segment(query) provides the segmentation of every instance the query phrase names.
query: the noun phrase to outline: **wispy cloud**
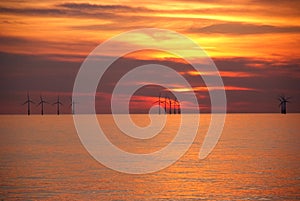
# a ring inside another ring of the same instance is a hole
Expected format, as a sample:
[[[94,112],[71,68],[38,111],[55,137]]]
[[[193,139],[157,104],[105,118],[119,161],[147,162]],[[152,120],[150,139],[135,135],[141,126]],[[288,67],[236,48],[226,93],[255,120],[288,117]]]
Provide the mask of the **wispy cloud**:
[[[74,17],[93,18],[97,18],[99,19],[104,18],[104,19],[117,17],[120,13],[129,13],[131,14],[135,12],[139,13],[140,12],[151,12],[152,10],[142,7],[134,7],[122,5],[103,5],[99,4],[79,3],[65,3],[53,5],[47,8],[35,7],[27,7],[23,8],[13,7],[8,7],[0,6],[0,13],[20,15],[35,16],[43,16],[54,17],[52,16],[61,17]]]
[[[200,33],[229,34],[239,35],[252,34],[260,34],[281,33],[300,33],[300,26],[282,26],[262,25],[257,24],[237,23],[224,23],[220,24],[215,24],[208,26],[202,27],[196,28],[198,27],[192,27],[189,31]]]
[[[144,7],[133,7],[125,5],[103,5],[99,4],[81,3],[62,3],[64,4],[59,4],[56,6],[66,8],[79,10],[86,9],[89,11],[93,10],[98,12],[102,11],[117,12],[130,12],[141,11],[145,12],[146,11],[148,12],[153,11]]]
[[[261,76],[258,74],[248,72],[244,72],[230,71],[214,71],[216,72],[210,71],[201,71],[203,72],[195,71],[184,71],[179,73],[183,75],[198,76],[218,76],[220,75],[222,77],[250,77]]]
[[[201,92],[206,91],[204,92],[217,90],[234,91],[257,91],[257,89],[247,87],[231,86],[227,86],[223,87],[219,86],[213,87],[199,86],[201,87],[185,88],[172,88],[171,91],[178,92]]]

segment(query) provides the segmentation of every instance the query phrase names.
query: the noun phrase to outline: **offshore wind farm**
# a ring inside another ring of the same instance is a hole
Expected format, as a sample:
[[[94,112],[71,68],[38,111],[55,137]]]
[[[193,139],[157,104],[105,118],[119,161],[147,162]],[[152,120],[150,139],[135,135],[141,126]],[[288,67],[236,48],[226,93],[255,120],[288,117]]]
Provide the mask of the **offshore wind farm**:
[[[160,115],[161,114],[181,114],[181,110],[180,103],[177,99],[176,97],[173,99],[169,97],[167,93],[163,96],[163,93],[160,92],[158,96],[158,100],[154,102],[151,106],[153,106],[158,105],[158,109],[157,113]],[[286,114],[287,112],[287,103],[291,103],[290,102],[291,97],[287,97],[283,95],[279,95],[277,100],[280,102],[278,106],[280,109],[280,113],[282,114]],[[27,115],[33,114],[31,112],[31,104],[35,104],[35,103],[30,97],[28,91],[27,93],[27,100],[21,105],[26,105],[27,107]],[[45,108],[44,104],[49,104],[51,105],[49,102],[45,101],[43,97],[41,95],[40,98],[40,102],[38,102],[36,106],[40,106],[41,108],[40,114],[43,115],[45,114]],[[60,108],[64,105],[60,100],[59,96],[57,96],[57,100],[52,105],[56,105],[56,114],[58,115],[62,114],[60,110]],[[70,102],[69,107],[71,108],[70,112],[65,113],[67,114],[75,114],[75,108],[77,103],[78,105],[78,102],[76,102],[70,98]]]
[[[15,0],[0,1],[0,200],[81,200],[147,201],[252,200],[266,201],[281,200],[300,200],[300,103],[300,17],[299,13],[300,1],[230,0],[199,1],[193,0],[136,1],[130,0],[70,0],[66,1],[54,0]]]
[[[30,106],[36,103],[32,97],[27,92],[27,98],[22,107],[27,106],[29,114],[19,115],[0,115],[1,122],[5,122],[1,128],[7,132],[1,133],[0,150],[3,155],[0,160],[3,167],[1,171],[3,175],[10,175],[8,179],[2,179],[2,184],[7,189],[2,193],[2,198],[41,199],[58,199],[99,200],[119,199],[124,200],[141,200],[145,198],[156,200],[163,198],[185,200],[211,199],[218,200],[233,200],[237,199],[260,200],[293,199],[298,197],[298,180],[294,178],[299,174],[298,162],[299,144],[297,140],[299,136],[299,113],[287,113],[285,104],[291,98],[281,95],[278,100],[274,99],[274,105],[277,106],[280,99],[278,113],[236,114],[226,114],[226,123],[221,137],[216,147],[207,160],[198,160],[199,147],[203,142],[203,137],[207,131],[211,120],[211,114],[202,114],[199,122],[200,128],[197,132],[197,136],[191,147],[182,158],[169,167],[155,173],[136,175],[123,174],[108,168],[92,159],[80,142],[73,124],[76,105],[85,103],[58,95],[53,97],[41,96],[38,104],[43,111],[35,111],[35,114],[44,114],[42,118],[40,115],[31,115]],[[166,124],[158,136],[148,139],[147,144],[127,136],[117,127],[111,114],[96,114],[97,120],[104,131],[109,131],[108,139],[112,142],[128,152],[139,153],[146,153],[160,149],[165,146],[166,142],[172,141],[181,123],[182,116],[192,119],[197,118],[195,114],[182,114],[180,102],[169,93],[164,91],[153,97],[151,106],[159,106],[154,110],[157,114],[150,114],[156,119],[167,118]],[[140,126],[146,126],[150,123],[148,114],[130,114],[134,123]],[[12,147],[17,147],[21,152],[17,155]],[[124,118],[123,114],[115,114],[116,118]],[[49,107],[53,107],[53,112],[49,115]],[[43,108],[41,104],[47,104],[47,108]],[[14,126],[14,122],[18,122],[18,127]],[[151,189],[151,193],[147,193],[147,189]],[[184,145],[185,141],[177,142]],[[11,135],[16,136],[11,141]],[[60,112],[65,109],[65,113]]]

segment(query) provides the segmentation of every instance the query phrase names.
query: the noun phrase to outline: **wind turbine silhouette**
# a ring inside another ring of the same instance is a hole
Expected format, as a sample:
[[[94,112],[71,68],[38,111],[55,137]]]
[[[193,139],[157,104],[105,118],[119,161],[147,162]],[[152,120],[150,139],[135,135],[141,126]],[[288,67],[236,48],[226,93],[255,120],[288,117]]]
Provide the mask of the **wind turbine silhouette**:
[[[158,101],[155,101],[154,104],[157,103],[159,104],[159,114],[161,114],[161,111],[160,104],[164,102],[162,101],[161,100],[161,93],[159,93],[159,97]]]
[[[165,95],[164,100],[164,106],[165,114],[167,114],[167,97]]]
[[[53,105],[57,105],[57,115],[61,114],[60,113],[60,105],[64,105],[59,101],[59,97],[58,95],[57,100],[54,104],[53,102]]]
[[[177,97],[174,101],[174,103],[175,101],[174,106],[175,109],[175,104],[176,102],[177,110],[177,114],[181,114],[180,104],[178,100],[177,101]],[[174,111],[175,111],[175,110],[174,109]]]
[[[170,98],[168,96],[169,106],[169,114],[172,114],[172,102]]]
[[[278,99],[280,102],[279,107],[281,107],[281,114],[286,114],[286,103],[290,103],[289,102],[288,100],[292,97],[285,97],[283,94],[281,97],[280,95]]]
[[[175,100],[173,102],[173,114],[176,114],[177,113],[176,108],[177,99],[175,97]]]
[[[44,103],[49,104],[49,103],[43,100],[42,96],[40,96],[40,101],[37,106],[41,105],[41,115],[44,115]]]
[[[70,105],[72,109],[72,114],[75,114],[75,105],[78,103],[74,101],[73,102],[72,98],[70,98],[71,104]]]
[[[172,99],[168,96],[166,96],[165,95],[164,100],[161,100],[162,97],[160,92],[158,99],[158,101],[156,101],[152,104],[154,104],[158,103],[159,105],[159,114],[161,114],[161,110],[160,107],[163,103],[164,105],[165,114],[170,113],[168,114],[172,114],[173,111],[173,114],[181,114],[181,111],[180,104],[176,97],[174,98],[176,99]],[[169,106],[169,111],[167,111],[167,106]],[[173,109],[172,107],[173,104]]]
[[[30,103],[34,103],[33,104],[35,103],[31,100],[30,99],[28,91],[27,93],[27,100],[21,105],[23,105],[27,104],[27,112],[28,116],[31,114],[30,109]]]

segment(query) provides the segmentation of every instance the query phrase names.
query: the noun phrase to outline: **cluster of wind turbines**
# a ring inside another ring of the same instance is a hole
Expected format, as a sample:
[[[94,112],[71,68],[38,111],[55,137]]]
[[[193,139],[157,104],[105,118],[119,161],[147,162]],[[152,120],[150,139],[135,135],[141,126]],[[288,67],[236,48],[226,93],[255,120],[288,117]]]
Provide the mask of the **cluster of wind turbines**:
[[[174,99],[170,99],[168,96],[162,97],[160,92],[158,99],[159,100],[153,103],[159,105],[159,114],[161,114],[161,105],[164,105],[164,110],[166,115],[168,113],[167,109],[169,109],[169,114],[176,114],[181,114],[180,104],[178,100],[176,98]],[[283,95],[280,95],[278,99],[280,102],[279,106],[280,108],[281,114],[286,114],[287,112],[286,107],[287,103],[290,103],[289,99],[291,99],[291,97],[287,97]],[[173,113],[172,112],[172,102],[173,104]],[[167,108],[167,105],[169,105],[169,108]]]
[[[27,99],[23,104],[23,105],[27,104],[27,115],[30,115],[31,113],[31,104],[35,104],[35,102],[30,99],[29,93],[27,93]],[[42,96],[40,96],[40,102],[36,104],[38,105],[36,106],[41,106],[41,115],[44,115],[44,105],[46,104],[50,104],[50,103],[44,100]],[[60,112],[60,106],[64,105],[60,102],[59,96],[58,95],[56,102],[55,102],[51,105],[56,105],[57,107],[57,115],[58,115],[62,114]],[[75,102],[73,101],[72,100],[70,105],[72,108],[72,114],[75,114]]]
[[[181,114],[181,110],[179,101],[175,98],[176,99],[172,99],[167,96],[162,97],[160,92],[158,97],[158,101],[155,101],[154,104],[158,104],[159,108],[159,114],[161,114],[161,106],[165,107],[164,108],[164,114],[168,114],[166,113],[173,114]],[[169,112],[167,110],[168,108]],[[173,109],[172,107],[173,104]]]
[[[181,110],[179,101],[175,98],[176,99],[172,99],[165,95],[163,98],[160,93],[158,97],[158,101],[156,101],[152,104],[158,104],[159,106],[159,114],[161,114],[161,109],[162,105],[164,109],[164,114],[181,114]],[[279,106],[281,110],[280,110],[282,114],[286,114],[287,113],[286,106],[290,101],[291,97],[287,97],[282,95],[278,99],[280,102]],[[27,93],[27,99],[23,104],[23,105],[27,104],[27,115],[31,115],[31,104],[35,104],[35,102],[30,99],[29,93]],[[42,96],[40,96],[40,102],[36,104],[38,105],[36,106],[41,106],[41,115],[44,115],[44,104],[50,104],[50,103],[44,100]],[[57,115],[60,115],[60,106],[64,105],[60,102],[59,96],[57,96],[57,100],[51,105],[56,105],[57,107]],[[75,114],[75,102],[71,100],[72,114]],[[173,104],[173,109],[172,107]]]

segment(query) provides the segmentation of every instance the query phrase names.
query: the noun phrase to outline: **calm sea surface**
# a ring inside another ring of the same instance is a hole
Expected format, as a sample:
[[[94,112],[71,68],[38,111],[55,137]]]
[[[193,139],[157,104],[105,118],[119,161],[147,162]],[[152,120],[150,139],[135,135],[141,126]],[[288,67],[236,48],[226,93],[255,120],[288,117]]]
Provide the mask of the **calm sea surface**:
[[[198,153],[200,148],[210,120],[210,115],[201,115],[201,125],[195,141],[186,154],[175,163],[167,168],[155,173],[139,175],[133,175],[117,172],[107,168],[96,161],[91,157],[81,143],[75,129],[72,115],[47,115],[43,116],[35,115],[30,116],[20,115],[0,115],[0,200],[162,200],[300,200],[300,114],[228,114],[222,135],[217,145],[209,157],[203,160],[198,160]],[[140,153],[147,153],[156,151],[167,145],[176,133],[179,123],[179,115],[169,116],[164,130],[152,140],[137,140],[124,135],[116,128],[110,115],[99,115],[98,119],[109,139],[117,146],[129,152]],[[148,115],[133,115],[133,119],[139,126],[146,126],[149,122]]]

